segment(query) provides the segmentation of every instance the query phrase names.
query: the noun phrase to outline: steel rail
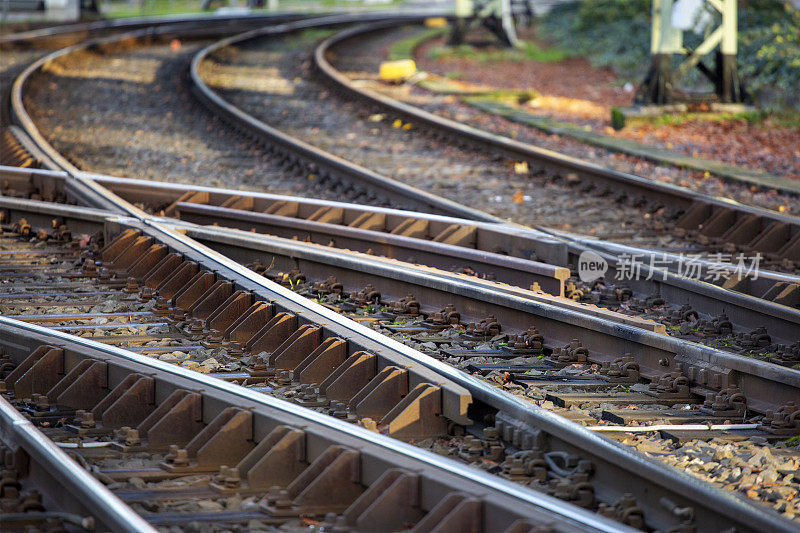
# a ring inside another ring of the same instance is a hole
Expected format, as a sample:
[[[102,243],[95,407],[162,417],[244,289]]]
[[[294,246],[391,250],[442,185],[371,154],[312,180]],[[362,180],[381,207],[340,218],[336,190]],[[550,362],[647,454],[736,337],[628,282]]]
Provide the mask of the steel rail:
[[[507,514],[503,521],[511,523],[510,517],[543,519],[547,515],[566,524],[566,530],[601,531],[634,531],[621,524],[519,485],[422,449],[297,405],[262,394],[237,385],[116,347],[0,316],[0,326],[6,335],[0,345],[13,342],[16,353],[25,345],[54,343],[82,357],[111,363],[118,372],[136,373],[144,371],[159,381],[202,392],[209,404],[221,402],[240,408],[249,408],[255,413],[278,423],[301,427],[306,432],[338,444],[357,447],[363,455],[369,455],[371,464],[365,464],[368,475],[375,477],[376,462],[416,469],[423,480],[422,490],[441,491],[436,485],[446,483],[453,489],[483,498],[489,515],[499,517],[496,513],[501,511]],[[88,500],[102,510],[114,505],[134,523],[142,525],[139,531],[151,531],[150,526],[123,504],[103,486],[96,495]],[[14,425],[25,429],[30,436],[27,441],[38,443],[42,447],[66,455],[47,440],[21,415],[15,414]],[[82,480],[98,482],[71,459],[65,458],[59,471]],[[8,403],[3,400],[3,414]],[[135,531],[127,527],[116,530]]]
[[[284,134],[254,119],[223,100],[203,82],[199,72],[199,65],[206,56],[221,47],[252,38],[298,30],[354,23],[373,20],[418,21],[427,16],[443,14],[435,10],[415,10],[413,14],[379,13],[335,15],[291,23],[270,26],[217,42],[199,52],[193,57],[190,67],[190,74],[198,99],[237,128],[246,131],[268,145],[279,147],[292,162],[306,161],[316,173],[341,179],[356,189],[370,192],[384,199],[409,207],[479,220],[497,222],[495,217],[393,180],[351,163]],[[52,53],[33,63],[16,78],[11,90],[11,107],[13,119],[57,168],[68,172],[76,178],[76,189],[92,189],[94,185],[83,177],[81,171],[55,150],[41,134],[25,108],[22,97],[25,84],[32,75],[50,61],[90,47],[117,42],[121,40],[152,36],[209,34],[208,22],[204,18],[188,22],[166,23],[162,26],[144,28],[117,35],[85,41]],[[110,210],[118,210],[114,203],[102,200],[102,196],[96,196],[101,203],[94,207]],[[93,198],[90,191],[80,194],[86,198]]]
[[[178,203],[176,213],[182,220],[204,224],[214,224],[290,238],[301,235],[309,236],[314,243],[334,243],[337,248],[378,251],[389,250],[394,258],[446,269],[466,265],[482,275],[489,273],[498,281],[528,289],[535,282],[548,293],[563,297],[564,282],[570,277],[567,269],[553,272],[553,268],[534,261],[464,248],[454,251],[455,246],[443,246],[438,243],[413,238],[382,234],[364,230],[220,207]],[[800,324],[800,311],[795,304],[771,301],[759,296],[770,295],[775,299],[785,288],[794,286],[796,299],[800,305],[799,289],[800,277],[763,271],[732,286],[739,290],[732,290],[701,280],[720,264],[698,260],[697,280],[672,272],[664,273],[658,268],[642,265],[640,279],[622,280],[641,299],[657,293],[670,302],[690,302],[694,309],[712,316],[719,313],[722,304],[729,319],[744,330],[748,326],[765,326],[776,341],[792,343],[798,339]],[[624,257],[638,257],[645,261],[650,251],[632,247],[610,246],[588,240],[573,239],[567,241],[570,256],[567,263],[573,271],[577,271],[581,253],[588,248],[594,250],[622,275]],[[672,254],[656,255],[657,259],[674,268],[686,259]],[[538,241],[547,241],[539,236],[530,236]],[[501,234],[502,230],[486,232],[495,235]],[[546,246],[537,242],[536,250]]]
[[[28,473],[26,477],[37,480],[36,487],[46,499],[44,503],[52,511],[50,504],[63,511],[80,515],[94,517],[97,521],[94,526],[104,530],[134,533],[155,533],[156,530],[126,505],[104,485],[74,461],[61,449],[43,435],[32,422],[23,416],[4,398],[0,396],[0,442],[13,451],[22,450],[30,457],[27,467]],[[19,322],[0,316],[0,325],[7,335],[8,325],[19,326]],[[10,340],[3,334],[0,349]],[[3,526],[4,519],[0,513],[0,530],[11,526]]]
[[[453,302],[452,295],[464,296],[465,286],[475,287],[479,296],[470,298],[466,305],[455,305],[459,309],[463,309],[462,322],[479,321],[489,316],[504,316],[492,307],[493,301],[483,299],[491,294],[502,293],[518,297],[526,301],[535,301],[574,311],[585,316],[594,316],[608,321],[622,323],[646,330],[663,333],[663,326],[650,321],[624,315],[591,305],[552,295],[528,290],[459,273],[453,273],[427,266],[340,249],[333,251],[327,246],[310,243],[300,243],[296,240],[263,235],[255,235],[251,232],[220,227],[187,225],[175,221],[168,223],[173,227],[182,229],[189,237],[243,264],[250,264],[267,257],[266,262],[282,272],[288,272],[296,268],[305,275],[322,282],[332,274],[352,292],[362,289],[366,283],[380,282],[381,294],[397,301],[416,289],[429,290],[418,295],[426,312],[435,312]],[[530,325],[527,320],[511,324],[521,333]]]
[[[526,288],[530,286],[529,272],[542,271],[534,260],[568,267],[576,273],[581,253],[587,250],[595,251],[609,263],[611,278],[623,268],[622,257],[645,257],[654,253],[669,271],[652,270],[647,263],[641,265],[641,277],[623,281],[641,300],[656,293],[672,303],[689,302],[695,311],[714,317],[723,308],[731,321],[742,329],[762,324],[777,341],[791,344],[797,340],[800,330],[800,308],[789,298],[776,302],[781,290],[800,285],[800,276],[762,270],[755,279],[749,278],[732,286],[734,290],[681,275],[681,256],[572,236],[559,232],[550,232],[402,211],[266,194],[97,176],[92,176],[97,182],[131,202],[154,202],[174,204],[177,218],[200,224],[215,224],[288,237],[309,237],[314,242],[365,252],[370,249],[375,253],[399,259],[448,268],[453,265],[468,266],[482,273],[494,273],[499,281]],[[344,227],[366,213],[383,213],[392,224],[411,219],[426,221],[433,227],[444,228],[450,225],[476,228],[475,251],[458,254],[429,241],[396,237],[386,232]],[[303,213],[284,217],[260,213],[276,202],[293,202],[299,204],[307,216],[324,207],[339,208],[347,213],[340,225],[303,220]],[[253,202],[252,211],[221,207],[233,198],[250,198]],[[208,204],[196,203],[186,197],[190,192],[208,193]],[[701,261],[700,277],[716,264]],[[441,263],[446,254],[454,263]]]
[[[743,226],[755,226],[758,221],[760,231],[756,232],[754,238],[742,243],[756,251],[778,254],[795,261],[800,261],[800,218],[740,203],[733,200],[704,194],[679,186],[654,181],[641,176],[609,169],[597,164],[521,142],[448,119],[355,84],[328,61],[326,55],[338,44],[349,39],[393,27],[386,23],[378,22],[344,30],[326,39],[318,45],[313,54],[313,63],[326,81],[345,94],[404,117],[416,124],[420,124],[473,144],[494,154],[503,154],[514,159],[528,161],[534,167],[564,175],[573,174],[584,180],[610,187],[615,191],[623,191],[650,201],[662,201],[673,207],[682,207],[687,210],[678,224],[685,224],[689,230],[703,229],[703,222],[713,221],[720,231],[712,237],[721,235],[733,226],[734,220],[721,219],[719,211],[726,211],[735,214],[734,219]]]
[[[534,322],[548,339],[567,344],[571,338],[593,339],[591,357],[597,360],[613,360],[622,353],[631,353],[651,380],[665,372],[674,371],[676,364],[705,363],[712,367],[734,370],[736,374],[732,379],[753,401],[752,407],[763,412],[797,397],[800,393],[800,372],[760,361],[731,354],[686,341],[647,331],[634,321],[615,320],[600,312],[592,313],[580,305],[560,305],[551,298],[542,298],[523,290],[500,290],[493,284],[471,279],[467,276],[443,273],[398,262],[314,246],[305,246],[293,241],[210,227],[198,228],[185,227],[184,233],[194,241],[224,253],[225,257],[244,263],[268,252],[267,260],[280,268],[297,265],[303,273],[316,274],[318,279],[324,280],[326,269],[353,291],[371,280],[380,280],[376,287],[387,287],[391,294],[402,296],[412,287],[416,287],[420,300],[435,309],[455,301],[456,308],[465,310],[465,321],[494,315],[513,331],[524,331]],[[555,327],[552,321],[569,326],[565,329]],[[401,286],[392,291],[391,281]]]
[[[696,503],[702,501],[707,505],[712,501],[715,512],[723,511],[727,518],[749,526],[760,521],[762,516],[777,531],[794,529],[794,525],[772,515],[765,509],[758,509],[732,494],[713,488],[704,487],[684,473],[664,468],[642,454],[620,443],[599,436],[579,426],[564,423],[564,419],[512,396],[501,392],[496,388],[466,373],[410,349],[397,341],[384,337],[375,341],[393,351],[400,351],[413,360],[470,391],[474,399],[484,402],[537,431],[544,431],[550,438],[550,446],[567,449],[580,454],[588,453],[596,463],[598,470],[612,479],[621,468],[630,485],[638,484],[642,491],[635,491],[647,502],[648,520],[657,519],[652,515],[660,510],[666,511],[659,518],[668,522],[671,514],[659,506],[660,498],[655,498],[646,487],[655,484]],[[687,350],[686,362],[704,361],[711,364],[734,365],[737,370],[743,370],[754,363],[768,383],[775,377],[789,386],[788,397],[796,398],[796,391],[800,384],[800,373],[782,370],[772,365],[737,358],[728,362],[729,355],[699,346],[696,351],[684,345],[680,347]],[[209,257],[217,256],[220,263],[254,281],[256,274],[216,252],[212,252]],[[652,334],[622,324],[612,326],[620,338],[641,338]],[[571,313],[562,309],[555,309],[539,304],[542,308],[540,318],[553,317],[558,321]],[[354,334],[375,335],[375,331],[354,322],[350,327]],[[302,297],[282,287],[276,287],[275,291],[302,300]],[[588,321],[592,319],[575,313],[572,318],[578,321]],[[191,247],[194,243],[188,237],[178,234]],[[667,342],[673,340],[658,334],[658,341]],[[171,231],[159,224],[152,224],[165,232]],[[705,508],[697,511],[697,516],[707,512]],[[330,311],[330,318],[335,319],[336,313]],[[600,491],[609,490],[605,485]]]
[[[596,463],[598,496],[611,502],[632,489],[647,512],[648,522],[666,527],[675,519],[670,510],[662,507],[661,494],[668,494],[670,500],[682,506],[697,506],[698,501],[704,504],[696,510],[700,524],[729,523],[738,527],[765,522],[767,529],[779,531],[788,526],[774,514],[723,491],[699,483],[685,473],[661,465],[628,447],[596,435],[536,406],[502,392],[483,381],[423,354],[312,302],[288,289],[273,283],[229,258],[191,239],[185,226],[176,230],[150,218],[143,223],[127,219],[106,221],[106,231],[114,234],[127,227],[141,227],[161,242],[212,269],[223,279],[234,280],[237,286],[278,303],[288,309],[302,309],[306,318],[338,329],[338,333],[386,356],[406,358],[411,365],[419,365],[468,392],[473,399],[499,412],[499,417],[516,430],[511,434],[537,435],[547,441],[549,449],[564,450],[579,456],[589,455]],[[537,315],[537,321],[546,322],[543,327],[572,328],[580,324],[590,346],[603,331],[617,339],[617,347],[624,350],[626,341],[641,347],[668,346],[673,340],[624,325],[610,326],[580,314],[519,298],[517,303]],[[672,361],[696,364],[698,359],[721,366],[729,365],[729,355],[679,342],[679,349]],[[730,362],[738,371],[763,370],[765,378],[782,375],[790,380],[784,384],[797,388],[800,374],[743,360]],[[622,479],[627,481],[624,489],[617,484]],[[478,296],[484,298],[498,297],[485,293]],[[5,204],[15,201],[2,199]]]
[[[731,501],[719,502],[721,506],[719,509],[724,509],[731,512],[727,515],[734,519],[738,519],[743,517],[752,524],[753,520],[757,520],[752,513],[753,509],[749,506],[741,502],[733,503],[733,500],[737,500],[731,495],[725,495],[731,498]],[[695,494],[699,501],[708,501],[709,496],[708,492],[699,488],[695,490],[687,492],[687,494]],[[159,223],[150,219],[144,219],[146,223],[159,231],[163,233],[168,233],[172,230],[159,225]],[[506,411],[516,411],[520,409],[520,405],[514,406],[512,401],[512,403],[508,405]],[[180,235],[174,235],[170,236],[186,245],[190,248],[192,247],[191,243],[186,242],[181,240]],[[662,469],[650,463],[650,467],[655,470],[653,471],[660,472],[663,474]],[[480,393],[482,394],[497,394],[496,390],[492,391],[486,391]],[[611,457],[614,457],[620,460],[621,456],[612,452],[607,453],[611,453]],[[674,483],[678,483],[679,487],[682,483],[676,482],[675,479],[670,479],[669,482]],[[529,418],[533,416],[529,411],[524,414]],[[684,478],[683,483],[690,482],[691,480]],[[575,434],[570,434],[570,438],[575,438]],[[568,439],[564,439],[566,446],[569,441]],[[670,514],[665,512],[665,516],[668,517]],[[236,269],[231,266],[231,270],[236,271]],[[714,500],[712,496],[712,500],[717,504],[717,500]],[[559,422],[563,427],[563,421]],[[777,521],[782,524],[778,519],[773,519]],[[737,503],[741,507],[736,507]],[[589,442],[581,440],[580,442]],[[627,453],[630,453],[630,450],[627,450]],[[649,474],[653,473],[648,471],[647,473]],[[655,505],[653,506],[656,508],[659,506]],[[669,486],[668,482],[665,486]],[[97,192],[102,193],[102,190]],[[474,396],[478,398],[478,395]],[[252,281],[257,281],[255,280],[249,280]],[[654,476],[657,478],[659,476]],[[648,505],[648,509],[650,508]]]
[[[560,233],[551,233],[435,215],[287,196],[84,174],[108,190],[133,204],[154,207],[168,205],[174,207],[173,217],[199,224],[215,224],[290,238],[308,239],[319,244],[333,244],[338,248],[345,248],[443,268],[470,267],[481,275],[493,275],[499,281],[527,289],[534,280],[549,294],[559,294],[564,275],[559,268],[541,264],[531,259],[543,260],[552,265],[567,265],[576,272],[581,252],[593,249],[609,263],[611,277],[620,272],[620,256],[645,257],[649,250],[595,241]],[[761,271],[756,279],[747,278],[730,290],[715,284],[685,277],[673,272],[650,271],[648,264],[641,264],[641,277],[622,281],[642,301],[650,295],[659,295],[673,303],[689,302],[697,313],[712,317],[724,309],[728,317],[739,330],[746,331],[756,325],[764,325],[775,342],[790,344],[796,341],[800,325],[800,309],[791,306],[791,294],[783,300],[779,298],[782,291],[791,293],[791,288],[800,286],[800,277],[769,271]],[[66,174],[39,170],[20,170],[0,166],[0,174],[14,191],[24,191],[31,187],[49,197],[70,183]],[[427,224],[432,235],[451,227],[475,228],[474,250],[469,244],[443,245],[428,240],[393,236],[390,230],[408,221]],[[362,216],[375,214],[386,217],[385,231],[347,227]],[[342,210],[341,224],[305,221],[321,209]],[[273,205],[297,204],[297,214],[293,216],[264,215]],[[251,211],[221,207],[237,199],[252,201]],[[680,257],[663,254],[664,258],[673,259],[669,266],[680,265]],[[197,194],[207,196],[206,200],[193,199]],[[708,263],[703,273],[716,266]]]

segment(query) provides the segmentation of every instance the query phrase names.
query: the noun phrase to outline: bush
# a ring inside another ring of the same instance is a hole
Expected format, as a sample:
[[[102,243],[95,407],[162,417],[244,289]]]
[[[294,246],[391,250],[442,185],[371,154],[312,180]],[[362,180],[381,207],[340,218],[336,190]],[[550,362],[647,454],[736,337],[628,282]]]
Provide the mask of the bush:
[[[573,53],[587,57],[595,66],[609,66],[615,69],[622,78],[639,79],[645,74],[649,65],[650,29],[650,0],[594,0],[581,3],[562,4],[557,6],[540,22],[538,29],[542,37],[558,44]]]
[[[771,87],[786,91],[796,91],[800,83],[800,11],[789,5],[771,2],[769,6],[758,12],[752,12],[752,8],[744,11],[740,21],[739,44],[739,66],[741,75],[747,80],[750,87],[755,90],[765,87]],[[763,4],[762,0],[751,4]]]

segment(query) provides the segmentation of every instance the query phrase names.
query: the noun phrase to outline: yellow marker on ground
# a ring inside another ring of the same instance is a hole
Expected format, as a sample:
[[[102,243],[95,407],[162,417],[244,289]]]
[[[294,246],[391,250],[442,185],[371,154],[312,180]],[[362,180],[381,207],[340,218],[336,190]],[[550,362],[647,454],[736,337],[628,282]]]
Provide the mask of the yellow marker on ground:
[[[383,62],[380,66],[379,73],[379,79],[383,81],[400,82],[407,80],[417,72],[416,66],[414,61],[410,59],[400,60]]]
[[[434,17],[425,19],[424,24],[426,27],[433,28],[441,28],[447,26],[447,20],[443,17]]]

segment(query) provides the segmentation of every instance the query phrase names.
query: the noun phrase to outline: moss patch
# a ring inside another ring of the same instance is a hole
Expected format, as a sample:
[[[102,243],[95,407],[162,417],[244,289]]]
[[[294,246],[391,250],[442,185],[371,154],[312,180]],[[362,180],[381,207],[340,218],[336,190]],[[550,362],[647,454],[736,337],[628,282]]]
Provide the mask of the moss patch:
[[[392,60],[413,59],[416,48],[426,41],[442,36],[447,32],[447,28],[431,28],[415,33],[408,37],[395,42],[391,46],[388,53],[388,59]]]

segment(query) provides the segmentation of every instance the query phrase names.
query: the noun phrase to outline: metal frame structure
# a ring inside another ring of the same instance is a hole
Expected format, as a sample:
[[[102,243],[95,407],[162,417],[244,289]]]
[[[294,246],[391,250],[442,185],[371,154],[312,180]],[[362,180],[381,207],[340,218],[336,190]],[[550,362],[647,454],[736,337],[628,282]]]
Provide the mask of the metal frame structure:
[[[747,98],[738,74],[736,65],[737,43],[737,0],[704,0],[703,9],[711,8],[721,15],[721,21],[718,26],[706,34],[704,41],[694,49],[687,48],[683,42],[683,31],[672,25],[673,11],[676,5],[676,0],[652,0],[651,67],[636,96],[635,103],[640,104],[667,104],[675,101],[674,88],[678,81],[694,67],[698,68],[715,86],[714,94],[722,103],[741,103]],[[716,50],[716,64],[713,70],[702,62],[703,57]],[[677,68],[673,68],[673,58],[674,54],[682,54],[685,58]]]
[[[458,45],[463,44],[465,34],[475,22],[480,22],[488,29],[497,36],[500,42],[507,47],[516,46],[519,41],[517,37],[512,12],[511,0],[455,0],[455,18],[452,23],[452,30],[448,41],[448,45]]]

